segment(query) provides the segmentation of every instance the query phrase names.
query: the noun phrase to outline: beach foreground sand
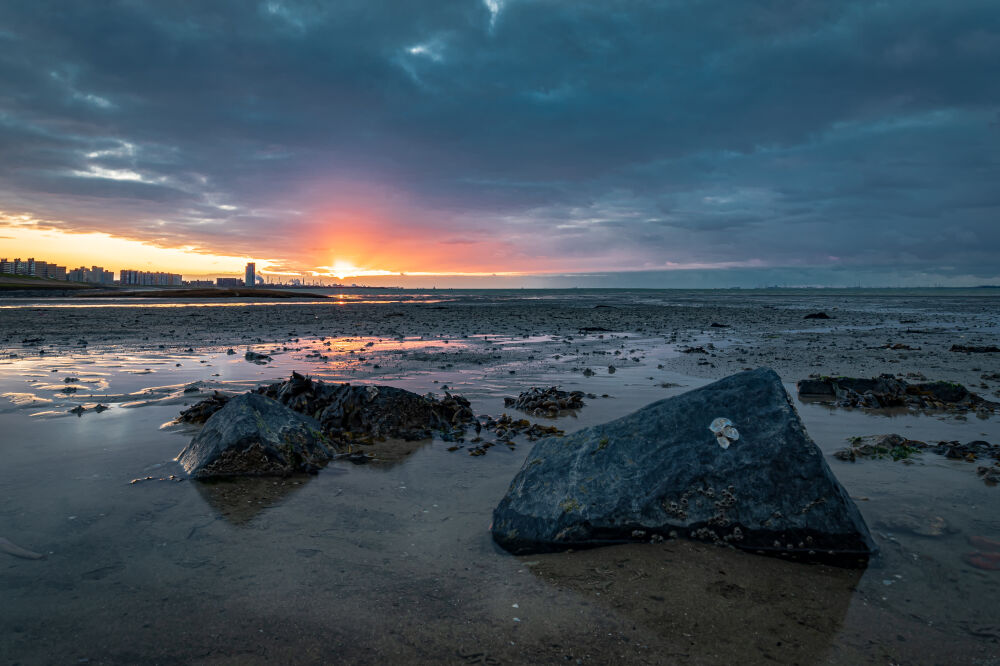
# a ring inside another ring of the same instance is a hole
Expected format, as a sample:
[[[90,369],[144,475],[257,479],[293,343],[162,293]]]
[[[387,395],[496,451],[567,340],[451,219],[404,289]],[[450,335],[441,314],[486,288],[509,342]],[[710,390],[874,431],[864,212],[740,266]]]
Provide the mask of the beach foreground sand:
[[[476,663],[718,663],[774,661],[781,663],[995,663],[1000,657],[1000,573],[967,564],[976,539],[1000,539],[1000,490],[979,480],[973,464],[924,453],[908,464],[884,459],[845,464],[829,455],[853,436],[899,431],[917,440],[1000,440],[997,415],[874,413],[795,402],[809,431],[866,518],[884,555],[865,571],[796,564],[681,540],[518,558],[497,549],[488,538],[489,515],[532,445],[495,446],[478,458],[441,440],[386,446],[383,461],[361,466],[335,462],[314,477],[207,484],[169,478],[191,429],[161,426],[183,407],[216,390],[238,392],[297,370],[325,380],[391,384],[420,392],[452,390],[469,398],[477,414],[503,414],[503,399],[531,386],[559,386],[591,394],[577,415],[534,419],[569,431],[618,416],[745,368],[767,365],[779,372],[788,390],[809,375],[897,376],[960,382],[994,401],[1000,388],[1000,355],[950,352],[952,345],[997,345],[1000,313],[993,298],[967,295],[767,294],[594,291],[356,295],[321,303],[3,301],[0,316],[3,467],[0,471],[0,536],[48,557],[34,562],[0,554],[0,662],[116,663],[415,662]],[[260,365],[243,360],[247,349],[272,357]],[[831,319],[804,319],[821,311]]]

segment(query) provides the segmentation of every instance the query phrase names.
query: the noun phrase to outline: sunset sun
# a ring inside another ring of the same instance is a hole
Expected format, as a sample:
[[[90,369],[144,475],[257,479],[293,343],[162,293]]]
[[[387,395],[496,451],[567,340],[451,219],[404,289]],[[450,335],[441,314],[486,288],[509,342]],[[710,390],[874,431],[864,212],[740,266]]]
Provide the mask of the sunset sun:
[[[349,277],[365,277],[393,275],[392,271],[359,267],[349,261],[337,259],[329,266],[319,266],[311,273],[315,276],[320,277],[333,277],[342,280]]]

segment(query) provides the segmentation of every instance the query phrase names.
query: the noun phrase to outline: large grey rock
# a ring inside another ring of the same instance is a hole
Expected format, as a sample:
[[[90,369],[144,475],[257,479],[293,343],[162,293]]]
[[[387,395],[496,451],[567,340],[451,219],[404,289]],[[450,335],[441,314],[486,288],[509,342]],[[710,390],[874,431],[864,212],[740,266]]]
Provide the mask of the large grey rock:
[[[266,396],[250,393],[232,398],[206,421],[202,429],[178,457],[178,461],[189,474],[197,478],[245,476],[286,475],[295,472],[313,470],[332,457],[318,422],[293,410]]]
[[[767,553],[847,564],[864,563],[876,549],[859,511],[828,467],[821,452],[808,436],[776,373],[765,367],[732,376],[680,396],[656,402],[625,417],[560,438],[538,441],[493,514],[492,536],[499,545],[517,554],[680,536]],[[736,430],[721,438],[708,427],[718,417],[729,418]]]

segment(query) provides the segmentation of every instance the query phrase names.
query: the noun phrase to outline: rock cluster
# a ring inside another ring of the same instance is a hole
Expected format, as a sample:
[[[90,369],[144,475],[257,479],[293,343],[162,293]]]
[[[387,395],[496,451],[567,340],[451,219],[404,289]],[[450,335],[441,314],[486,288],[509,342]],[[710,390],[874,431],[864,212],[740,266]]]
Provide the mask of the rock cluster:
[[[475,420],[468,399],[447,393],[444,399],[419,395],[396,387],[367,385],[329,384],[293,372],[289,380],[259,387],[257,393],[270,397],[296,411],[313,417],[320,423],[325,434],[332,440],[343,444],[362,443],[389,438],[401,439],[410,441],[429,438],[436,432],[463,432],[465,425]]]
[[[316,418],[333,437],[350,431],[376,438],[392,437],[409,440],[430,437],[434,431],[450,431],[475,420],[467,399],[447,393],[444,399],[419,395],[396,387],[346,384],[328,384],[293,372],[289,380],[258,387],[254,392],[274,399],[295,411]],[[227,396],[216,391],[212,396],[181,412],[178,420],[194,423],[203,423],[231,399]]]
[[[732,376],[683,395],[656,402],[625,417],[560,438],[547,438],[537,443],[493,514],[492,536],[497,543],[513,553],[531,553],[624,542],[653,541],[682,536],[758,552],[851,565],[863,563],[877,549],[856,506],[829,469],[820,450],[808,436],[776,373],[766,367]],[[728,449],[720,446],[711,425],[722,417],[738,429],[739,439],[728,439]]]
[[[295,471],[309,471],[330,458],[334,451],[356,452],[353,447],[391,438],[410,441],[428,438],[437,433],[453,437],[463,435],[466,424],[477,423],[466,399],[448,393],[444,399],[415,394],[399,388],[384,386],[353,386],[349,384],[327,384],[293,372],[289,380],[259,387],[256,391],[233,398],[217,393],[182,412],[178,420],[193,423],[205,423],[203,428],[178,459],[188,472],[196,476],[254,475],[286,474]]]
[[[469,456],[483,456],[493,446],[502,444],[513,450],[516,446],[513,438],[517,436],[523,436],[529,441],[533,442],[545,437],[560,437],[564,435],[563,431],[553,426],[545,426],[531,422],[526,419],[514,419],[504,412],[499,418],[495,419],[488,415],[481,415],[475,424],[477,435],[469,441],[476,446],[469,449]],[[497,438],[493,441],[486,440],[477,433],[484,431],[493,431]],[[448,451],[454,451],[463,447],[457,446],[449,447]],[[456,441],[465,441],[460,438]]]
[[[977,473],[984,481],[988,486],[995,486],[1000,484],[1000,461],[995,461],[990,465],[977,467]]]
[[[994,444],[981,440],[975,440],[963,444],[957,441],[941,441],[929,448],[934,453],[952,459],[957,459],[972,462],[980,458],[991,458],[1000,461],[1000,445]]]
[[[565,433],[554,426],[545,426],[531,422],[526,419],[514,419],[505,413],[496,420],[487,415],[480,416],[482,429],[492,430],[499,439],[508,439],[515,436],[524,436],[531,442],[545,437],[556,436],[561,436]]]
[[[853,462],[860,458],[890,458],[894,460],[905,460],[925,449],[927,444],[921,441],[908,439],[898,434],[889,434],[885,435],[852,438],[849,446],[834,452],[834,457],[846,461]]]
[[[977,440],[964,443],[957,441],[939,441],[936,445],[906,438],[898,434],[880,435],[851,438],[849,446],[833,452],[834,457],[844,461],[853,462],[863,458],[882,459],[890,458],[895,461],[912,462],[912,456],[927,451],[951,459],[973,463],[984,458],[988,459],[987,464],[977,467],[977,474],[989,485],[996,485],[1000,480],[1000,446],[981,440]]]
[[[841,407],[881,408],[902,407],[917,409],[980,410],[992,411],[1000,407],[1000,403],[985,400],[960,384],[943,381],[927,382],[912,384],[888,374],[884,374],[876,378],[824,377],[801,380],[798,384],[799,397],[831,403]]]
[[[505,406],[514,408],[536,416],[556,417],[567,412],[580,409],[584,406],[583,398],[585,394],[581,391],[575,391],[569,392],[560,390],[555,386],[545,389],[534,387],[519,394],[517,398],[504,397]]]

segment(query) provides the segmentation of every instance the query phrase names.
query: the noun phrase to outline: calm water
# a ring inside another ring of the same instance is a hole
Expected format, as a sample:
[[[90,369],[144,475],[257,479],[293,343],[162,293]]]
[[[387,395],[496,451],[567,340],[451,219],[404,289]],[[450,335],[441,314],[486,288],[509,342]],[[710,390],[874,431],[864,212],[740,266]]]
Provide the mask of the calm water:
[[[276,346],[275,362],[259,367],[221,349],[204,352],[129,355],[112,351],[79,352],[54,358],[25,357],[0,361],[0,536],[48,556],[44,561],[21,560],[0,553],[0,663],[244,662],[257,660],[354,661],[450,660],[459,663],[548,660],[554,635],[579,646],[558,648],[586,661],[670,660],[647,650],[672,640],[630,606],[606,607],[533,573],[532,564],[495,548],[488,534],[491,512],[531,447],[493,447],[483,458],[446,450],[449,444],[430,440],[401,462],[361,466],[333,463],[316,477],[209,484],[169,479],[182,473],[173,459],[188,441],[190,429],[165,426],[183,406],[216,389],[238,391],[286,377],[293,368],[332,381],[367,381],[373,362],[384,366],[378,380],[423,393],[448,388],[471,399],[475,413],[502,414],[503,397],[537,384],[609,395],[591,400],[578,416],[557,420],[568,431],[626,414],[641,405],[703,385],[704,381],[650,370],[677,351],[669,343],[632,335],[627,345],[641,361],[591,379],[518,361],[471,368],[413,362],[440,354],[481,351],[488,341],[360,338],[303,339],[286,352]],[[837,598],[829,601],[823,636],[805,653],[807,661],[847,661],[857,653],[867,658],[944,661],[949,653],[996,664],[1000,634],[1000,574],[968,566],[969,537],[1000,539],[1000,488],[987,487],[975,476],[975,465],[925,454],[912,465],[877,460],[854,464],[827,459],[864,514],[884,554]],[[871,414],[796,403],[811,436],[828,455],[852,435],[898,432],[922,440],[1000,440],[997,418]],[[760,635],[741,635],[738,619],[726,637],[699,636],[693,654],[709,661],[718,642],[765,641]],[[565,344],[543,337],[488,340],[492,348],[517,347],[550,356]],[[804,640],[792,622],[785,641]],[[79,417],[66,411],[77,404],[89,408]],[[921,639],[940,654],[917,651]],[[754,556],[731,553],[741,563],[757,561]]]

